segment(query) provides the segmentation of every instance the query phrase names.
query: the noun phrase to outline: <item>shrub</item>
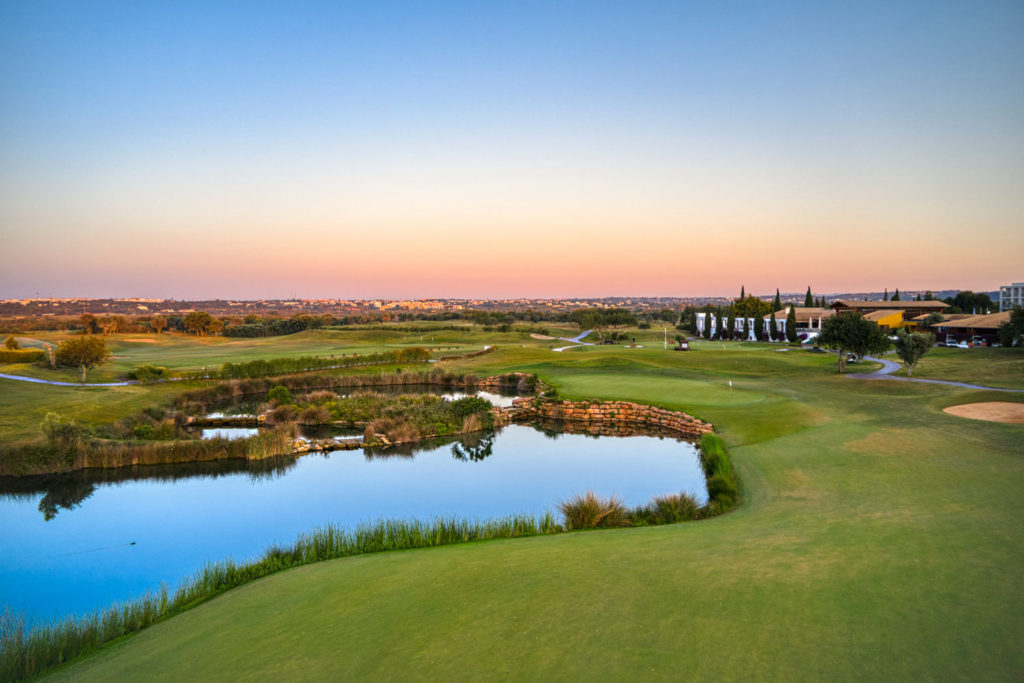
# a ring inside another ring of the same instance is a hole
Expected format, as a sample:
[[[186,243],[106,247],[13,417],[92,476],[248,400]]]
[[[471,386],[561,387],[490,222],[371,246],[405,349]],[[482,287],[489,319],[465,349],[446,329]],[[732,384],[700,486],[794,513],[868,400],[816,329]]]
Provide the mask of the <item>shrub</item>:
[[[559,508],[565,518],[565,526],[569,529],[578,529],[601,528],[631,526],[630,513],[621,500],[613,496],[607,499],[602,499],[592,492],[588,490],[585,494],[576,496],[571,499],[560,504]]]
[[[46,353],[40,349],[0,349],[0,363],[28,363],[42,361],[46,360]]]
[[[649,524],[653,525],[673,523],[693,520],[699,518],[701,509],[695,497],[690,494],[684,492],[682,493],[655,497],[646,505],[635,509],[632,514],[635,523]]]
[[[317,425],[324,424],[330,421],[330,412],[326,407],[320,406],[308,406],[299,413],[297,421],[303,425]]]
[[[267,392],[267,400],[272,403],[279,404],[288,404],[293,402],[293,397],[289,389],[278,384]]]
[[[267,422],[273,425],[277,425],[293,421],[296,416],[296,407],[290,404],[286,404],[278,406],[268,413],[267,418]]]
[[[162,366],[146,365],[138,366],[128,374],[144,384],[146,384],[160,380],[164,380],[170,377],[171,375],[167,368]]]

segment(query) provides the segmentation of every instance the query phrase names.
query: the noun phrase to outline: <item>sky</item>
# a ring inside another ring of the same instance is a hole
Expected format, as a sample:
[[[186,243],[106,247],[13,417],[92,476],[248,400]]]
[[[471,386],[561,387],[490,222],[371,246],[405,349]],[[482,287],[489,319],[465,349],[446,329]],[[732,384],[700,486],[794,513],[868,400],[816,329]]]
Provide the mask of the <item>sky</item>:
[[[1024,2],[639,2],[121,2],[0,0],[0,297],[321,298],[705,296],[782,291],[834,292],[962,288],[988,292],[1024,276]]]

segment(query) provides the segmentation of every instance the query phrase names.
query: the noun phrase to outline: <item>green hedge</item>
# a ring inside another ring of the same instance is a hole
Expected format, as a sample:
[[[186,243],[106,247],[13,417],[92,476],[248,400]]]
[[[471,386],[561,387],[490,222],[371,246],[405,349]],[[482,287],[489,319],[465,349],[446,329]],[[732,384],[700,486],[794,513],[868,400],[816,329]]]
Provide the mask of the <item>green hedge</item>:
[[[46,352],[40,349],[20,349],[16,350],[0,349],[0,363],[27,363],[31,362],[42,361],[46,359]]]

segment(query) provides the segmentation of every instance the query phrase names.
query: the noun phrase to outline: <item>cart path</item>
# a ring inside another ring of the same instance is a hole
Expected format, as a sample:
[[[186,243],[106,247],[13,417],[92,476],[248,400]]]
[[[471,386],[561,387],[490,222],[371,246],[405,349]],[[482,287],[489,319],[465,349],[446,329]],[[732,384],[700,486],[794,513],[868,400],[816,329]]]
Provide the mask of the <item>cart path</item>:
[[[875,357],[865,356],[866,360],[882,363],[882,368],[870,373],[853,373],[845,376],[856,379],[883,380],[892,380],[924,383],[946,385],[969,389],[1017,393],[1024,393],[1024,389],[1016,389],[1000,388],[953,381],[928,379],[908,377],[898,377],[891,375],[901,368],[900,363]]]
[[[119,382],[103,383],[89,383],[67,382],[41,379],[23,376],[6,374],[0,373],[0,378],[18,381],[55,386],[86,387],[99,387],[126,386],[140,384],[138,380],[132,380]]]

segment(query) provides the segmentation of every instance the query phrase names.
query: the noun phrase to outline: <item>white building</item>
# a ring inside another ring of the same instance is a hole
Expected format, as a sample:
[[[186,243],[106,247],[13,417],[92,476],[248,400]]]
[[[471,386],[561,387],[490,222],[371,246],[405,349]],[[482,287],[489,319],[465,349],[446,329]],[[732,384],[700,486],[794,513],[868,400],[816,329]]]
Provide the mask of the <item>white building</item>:
[[[1015,306],[1020,306],[1024,307],[1024,282],[1013,283],[1013,284],[1000,287],[999,306],[1000,312],[1010,310]]]

